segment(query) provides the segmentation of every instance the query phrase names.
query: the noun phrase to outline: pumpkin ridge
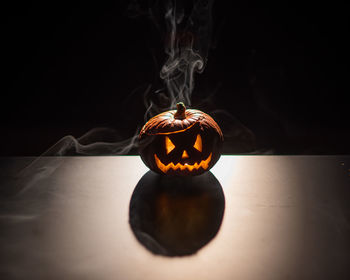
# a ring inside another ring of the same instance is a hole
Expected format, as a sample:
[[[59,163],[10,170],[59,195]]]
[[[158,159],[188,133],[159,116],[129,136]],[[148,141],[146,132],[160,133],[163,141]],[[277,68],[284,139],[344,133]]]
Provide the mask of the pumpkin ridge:
[[[198,122],[203,120],[204,116],[203,115],[204,113],[198,110],[192,109],[187,109],[186,112],[186,118],[182,120],[175,119],[174,116],[176,110],[173,110],[161,113],[151,118],[143,127],[140,132],[140,138],[144,134],[150,135],[154,135],[172,133],[177,133],[180,125],[181,125],[181,130],[183,131],[190,128]],[[165,130],[167,131],[160,131]]]

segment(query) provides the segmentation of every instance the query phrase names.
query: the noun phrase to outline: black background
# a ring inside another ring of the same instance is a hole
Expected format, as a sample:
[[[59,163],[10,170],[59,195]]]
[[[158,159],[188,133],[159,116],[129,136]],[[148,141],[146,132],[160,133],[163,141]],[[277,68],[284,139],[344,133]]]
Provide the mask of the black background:
[[[120,139],[132,136],[138,125],[142,125],[145,108],[143,102],[143,93],[150,84],[153,91],[162,86],[159,76],[159,70],[166,57],[164,53],[164,39],[146,16],[137,16],[128,10],[129,1],[117,1],[107,4],[102,1],[65,3],[57,1],[36,2],[12,2],[1,8],[2,86],[0,118],[1,122],[1,143],[0,155],[39,155],[65,135],[79,136],[94,127],[105,126],[115,128],[120,134]],[[246,2],[246,7],[229,6],[230,1],[215,1],[213,13],[213,44],[208,56],[208,62],[204,72],[196,76],[196,84],[193,96],[194,104],[214,92],[213,104],[216,108],[228,111],[256,135],[256,153],[268,150],[278,154],[350,154],[350,145],[348,87],[348,10],[339,2],[324,3],[316,2],[264,3],[264,8],[253,2]]]

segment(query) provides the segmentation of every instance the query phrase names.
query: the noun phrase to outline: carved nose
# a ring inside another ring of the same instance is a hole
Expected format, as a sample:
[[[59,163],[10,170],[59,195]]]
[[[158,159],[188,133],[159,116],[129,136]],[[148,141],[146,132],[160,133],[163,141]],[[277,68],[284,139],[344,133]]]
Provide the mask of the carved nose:
[[[186,150],[184,150],[181,158],[184,159],[189,158],[189,156]]]

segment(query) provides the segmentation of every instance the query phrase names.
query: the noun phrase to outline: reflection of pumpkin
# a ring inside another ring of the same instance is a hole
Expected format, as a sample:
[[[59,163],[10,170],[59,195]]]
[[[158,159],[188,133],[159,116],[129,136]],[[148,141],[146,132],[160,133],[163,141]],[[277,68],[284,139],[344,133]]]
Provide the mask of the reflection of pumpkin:
[[[204,193],[198,196],[192,195],[183,196],[181,195],[174,196],[167,193],[163,193],[156,197],[155,204],[155,224],[157,225],[155,233],[155,237],[158,242],[167,248],[176,247],[177,250],[182,252],[188,250],[196,245],[196,241],[199,243],[204,243],[208,238],[207,234],[210,233],[213,226],[213,214],[218,214],[212,209],[216,209],[214,202],[217,202],[208,193]]]
[[[131,197],[129,212],[129,220],[131,228],[139,242],[152,252],[156,254],[171,256],[181,256],[193,254],[210,242],[219,231],[223,218],[225,206],[225,200],[223,191],[219,182],[210,171],[202,175],[191,177],[181,176],[162,176],[153,172],[148,171],[139,181]]]
[[[139,136],[141,157],[145,164],[152,170],[162,174],[179,175],[197,175],[207,171],[216,163],[220,156],[220,150],[223,139],[223,136],[219,126],[210,116],[198,110],[190,109],[187,111],[183,103],[177,103],[177,110],[166,111],[150,119],[144,126],[141,131]]]

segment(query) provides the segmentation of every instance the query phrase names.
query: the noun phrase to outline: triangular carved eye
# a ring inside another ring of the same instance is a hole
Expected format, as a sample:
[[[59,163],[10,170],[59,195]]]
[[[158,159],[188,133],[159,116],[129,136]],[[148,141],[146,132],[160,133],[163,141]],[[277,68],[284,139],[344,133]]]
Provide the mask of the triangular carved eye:
[[[165,145],[166,153],[169,154],[175,147],[175,146],[172,142],[168,136],[166,136],[165,139]]]
[[[193,146],[193,147],[199,151],[200,152],[202,152],[202,139],[200,135],[201,134],[198,134],[195,142]]]

